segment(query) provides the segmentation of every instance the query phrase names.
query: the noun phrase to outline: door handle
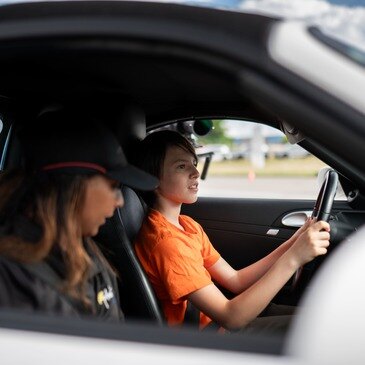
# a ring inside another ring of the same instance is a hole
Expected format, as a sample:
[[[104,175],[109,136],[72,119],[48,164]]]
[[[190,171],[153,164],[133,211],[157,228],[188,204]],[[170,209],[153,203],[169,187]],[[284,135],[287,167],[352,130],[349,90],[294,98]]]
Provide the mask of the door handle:
[[[306,222],[307,218],[311,217],[312,211],[296,211],[298,212],[293,212],[289,213],[282,218],[281,222],[284,226],[291,227],[300,227]]]

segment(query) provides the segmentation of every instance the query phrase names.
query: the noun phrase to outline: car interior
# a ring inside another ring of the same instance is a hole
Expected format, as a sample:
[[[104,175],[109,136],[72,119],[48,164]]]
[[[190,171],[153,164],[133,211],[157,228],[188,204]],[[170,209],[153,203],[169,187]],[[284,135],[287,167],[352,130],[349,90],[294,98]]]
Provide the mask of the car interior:
[[[335,171],[348,200],[333,200],[335,186],[327,180],[319,201],[326,200],[322,207],[331,223],[331,245],[334,249],[365,222],[365,207],[364,132],[362,114],[332,95],[282,67],[270,59],[266,46],[269,31],[280,19],[250,14],[239,14],[204,8],[192,9],[177,5],[120,2],[94,2],[85,7],[79,1],[66,3],[40,3],[5,6],[0,13],[0,117],[2,124],[0,138],[2,171],[22,164],[21,148],[12,129],[19,123],[31,123],[40,111],[53,106],[71,106],[82,110],[102,121],[116,134],[131,162],[140,141],[149,132],[160,127],[183,130],[187,122],[198,125],[202,119],[224,119],[249,120],[283,130],[289,139],[296,142],[326,163]],[[260,199],[201,197],[196,204],[183,206],[183,212],[200,223],[221,255],[235,268],[242,268],[265,256],[292,235],[296,228],[283,225],[283,219],[288,213],[314,210],[316,200],[288,199]],[[98,334],[107,338],[155,341],[166,342],[175,340],[157,327],[165,327],[164,317],[152,287],[134,252],[133,242],[146,213],[146,205],[136,192],[123,186],[124,204],[102,228],[96,238],[106,257],[119,274],[122,306],[128,325],[116,336],[117,329],[108,325]],[[298,283],[291,279],[275,299],[277,303],[297,305],[315,273],[322,260],[316,260],[315,265],[304,266]],[[231,336],[221,347],[260,352],[281,353],[282,339],[261,348],[247,339],[245,344]],[[182,332],[179,342],[191,346],[214,347],[217,341],[210,342],[214,334],[193,335]],[[129,327],[129,321],[147,324],[142,337],[137,336],[142,327]],[[3,326],[14,326],[16,315],[1,319]],[[87,335],[89,328],[86,324],[78,333]],[[46,319],[40,319],[34,328],[41,328]],[[266,233],[271,229],[279,230],[275,236]]]

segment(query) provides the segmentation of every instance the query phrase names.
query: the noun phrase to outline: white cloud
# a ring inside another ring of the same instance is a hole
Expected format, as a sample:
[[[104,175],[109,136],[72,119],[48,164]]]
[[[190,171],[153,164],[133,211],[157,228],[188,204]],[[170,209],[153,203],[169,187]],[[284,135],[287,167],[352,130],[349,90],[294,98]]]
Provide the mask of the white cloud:
[[[270,14],[292,19],[304,20],[310,24],[319,26],[326,33],[344,42],[352,45],[360,49],[365,51],[365,6],[350,7],[343,5],[334,5],[324,0],[244,0],[239,6],[241,10],[257,13]]]

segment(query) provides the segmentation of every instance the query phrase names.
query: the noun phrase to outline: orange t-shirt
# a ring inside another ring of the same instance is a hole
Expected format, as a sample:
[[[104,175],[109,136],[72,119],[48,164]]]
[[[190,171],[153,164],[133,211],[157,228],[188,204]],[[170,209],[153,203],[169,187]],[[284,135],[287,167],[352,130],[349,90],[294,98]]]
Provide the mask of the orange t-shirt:
[[[135,242],[136,252],[162,305],[165,316],[169,325],[178,325],[183,323],[187,303],[186,296],[191,293],[212,283],[211,277],[207,269],[218,261],[220,255],[214,248],[200,225],[191,218],[183,215],[179,216],[179,222],[184,229],[180,229],[171,223],[158,211],[151,209],[143,224]],[[200,328],[204,327],[211,322],[210,318],[200,312]]]

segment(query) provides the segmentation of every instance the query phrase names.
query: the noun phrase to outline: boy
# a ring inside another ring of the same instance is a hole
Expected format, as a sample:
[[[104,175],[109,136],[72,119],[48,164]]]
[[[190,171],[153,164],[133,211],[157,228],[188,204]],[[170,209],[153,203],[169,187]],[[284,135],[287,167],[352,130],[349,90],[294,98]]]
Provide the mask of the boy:
[[[189,141],[176,132],[168,131],[161,131],[148,135],[142,143],[143,156],[139,164],[142,169],[159,178],[160,185],[155,191],[142,195],[150,209],[136,240],[136,252],[161,302],[169,326],[183,324],[188,299],[200,310],[200,328],[207,327],[212,320],[227,330],[258,330],[283,331],[289,323],[288,316],[275,316],[268,318],[257,318],[268,306],[273,298],[294,273],[297,269],[317,256],[325,254],[329,243],[329,224],[323,221],[319,222],[309,220],[293,236],[264,258],[249,266],[240,270],[234,270],[220,255],[214,248],[201,226],[191,218],[180,214],[182,204],[191,204],[197,200],[199,181],[199,173],[197,169],[197,158],[194,148]],[[227,299],[217,287],[214,281],[237,295],[231,300]],[[278,314],[289,314],[285,310]]]

